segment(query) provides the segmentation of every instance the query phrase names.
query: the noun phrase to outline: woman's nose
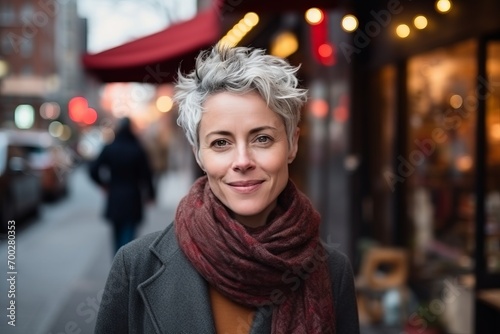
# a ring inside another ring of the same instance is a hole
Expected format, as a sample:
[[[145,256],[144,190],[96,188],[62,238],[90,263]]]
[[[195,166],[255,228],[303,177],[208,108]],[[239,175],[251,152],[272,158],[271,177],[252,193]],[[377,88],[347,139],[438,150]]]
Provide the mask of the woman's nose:
[[[235,157],[233,163],[233,170],[242,172],[253,169],[255,166],[254,161],[252,157],[252,155],[248,147],[244,146],[245,147],[238,147],[236,151]]]

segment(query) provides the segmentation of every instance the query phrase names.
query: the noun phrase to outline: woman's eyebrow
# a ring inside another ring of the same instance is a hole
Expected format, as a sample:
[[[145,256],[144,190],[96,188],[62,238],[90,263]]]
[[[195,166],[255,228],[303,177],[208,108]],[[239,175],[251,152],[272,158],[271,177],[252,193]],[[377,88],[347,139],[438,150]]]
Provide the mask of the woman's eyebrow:
[[[216,131],[212,131],[205,135],[207,136],[204,137],[208,137],[212,135],[216,135],[229,136],[233,134],[229,131],[221,130],[214,130]]]
[[[278,131],[276,130],[278,129],[272,126],[262,126],[252,129],[251,129],[249,133],[252,134],[256,133],[266,130]],[[224,130],[215,130],[210,132],[204,137],[208,137],[212,135],[216,135],[229,136],[233,135],[230,131]]]
[[[266,130],[278,131],[277,130],[277,128],[270,126],[263,126],[255,128],[250,131],[251,134],[259,132]]]

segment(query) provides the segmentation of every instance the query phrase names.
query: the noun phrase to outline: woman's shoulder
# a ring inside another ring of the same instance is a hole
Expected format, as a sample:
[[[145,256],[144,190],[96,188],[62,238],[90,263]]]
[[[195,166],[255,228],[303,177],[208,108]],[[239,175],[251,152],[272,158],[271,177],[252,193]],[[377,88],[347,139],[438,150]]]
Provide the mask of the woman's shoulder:
[[[352,276],[352,265],[347,255],[334,247],[328,246],[324,246],[325,250],[328,255],[327,263],[328,263],[329,270],[331,274],[335,280],[346,278],[346,277],[350,279]]]
[[[346,254],[342,252],[335,247],[326,245],[324,245],[325,250],[328,255],[328,261],[330,265],[341,266],[345,266],[345,265],[350,263],[349,259]]]
[[[178,245],[175,235],[173,224],[169,224],[165,229],[147,234],[138,238],[123,246],[118,252],[115,257],[121,257],[127,264],[134,266],[146,266],[152,262],[165,262],[167,257],[171,254],[175,253],[178,249]]]

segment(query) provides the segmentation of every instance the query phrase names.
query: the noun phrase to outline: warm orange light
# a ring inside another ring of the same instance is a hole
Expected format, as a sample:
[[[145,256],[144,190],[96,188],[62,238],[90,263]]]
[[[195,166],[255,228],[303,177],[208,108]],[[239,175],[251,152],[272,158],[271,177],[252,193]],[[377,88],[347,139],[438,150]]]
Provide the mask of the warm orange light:
[[[159,111],[164,112],[168,112],[172,109],[173,105],[173,101],[171,97],[169,96],[160,96],[157,100],[156,102],[156,106]]]
[[[450,105],[455,109],[456,109],[460,108],[463,104],[463,99],[460,95],[454,94],[456,95],[451,96],[450,101]]]
[[[219,44],[224,45],[229,47],[233,47],[237,45],[245,36],[249,31],[253,29],[259,22],[259,16],[253,12],[249,12],[236,24],[220,39]]]
[[[469,156],[465,155],[458,158],[457,159],[455,164],[458,170],[463,172],[471,169],[473,165],[473,159]]]
[[[408,25],[404,24],[400,24],[396,29],[396,34],[401,38],[407,38],[410,34],[410,29]]]
[[[299,46],[297,37],[292,32],[286,31],[287,32],[280,33],[271,43],[270,53],[275,56],[285,58],[289,56],[297,51]]]
[[[354,15],[348,14],[350,15],[346,15],[343,17],[341,25],[344,31],[345,30],[347,32],[351,32],[356,30],[358,26],[358,20]]]
[[[322,22],[324,17],[324,14],[322,10],[318,8],[311,8],[307,10],[305,14],[305,18],[308,24],[314,25],[318,24]]]
[[[500,123],[496,123],[491,126],[491,130],[490,131],[492,138],[496,141],[500,141]]]
[[[426,17],[422,15],[421,15],[414,17],[414,25],[416,28],[421,30],[426,28],[428,24],[428,21]]]
[[[438,0],[435,5],[438,12],[442,13],[446,13],[450,11],[452,6],[452,5],[451,1],[447,0]]]
[[[242,21],[250,27],[253,27],[257,25],[259,21],[259,17],[256,13],[252,12],[248,12],[244,17]]]

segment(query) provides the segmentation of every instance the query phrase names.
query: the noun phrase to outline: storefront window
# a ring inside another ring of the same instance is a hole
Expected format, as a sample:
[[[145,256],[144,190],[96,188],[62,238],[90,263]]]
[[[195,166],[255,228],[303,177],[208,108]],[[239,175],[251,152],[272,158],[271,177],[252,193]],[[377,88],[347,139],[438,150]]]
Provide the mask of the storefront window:
[[[485,247],[486,267],[488,272],[493,273],[500,273],[500,41],[493,41],[488,43],[487,50],[486,72],[487,76],[486,97],[486,140],[487,144],[486,163],[487,169],[485,187],[485,215],[486,219],[485,224]]]
[[[414,248],[414,264],[440,272],[469,272],[473,269],[475,200],[474,195],[475,133],[477,106],[477,43],[471,40],[413,57],[409,59],[407,83],[408,95],[408,144],[405,156],[398,156],[398,175],[406,181],[407,191],[408,215],[412,224],[412,244]]]

